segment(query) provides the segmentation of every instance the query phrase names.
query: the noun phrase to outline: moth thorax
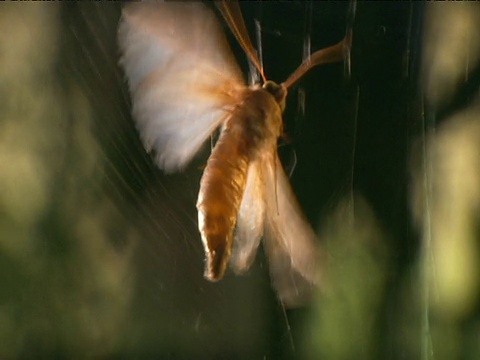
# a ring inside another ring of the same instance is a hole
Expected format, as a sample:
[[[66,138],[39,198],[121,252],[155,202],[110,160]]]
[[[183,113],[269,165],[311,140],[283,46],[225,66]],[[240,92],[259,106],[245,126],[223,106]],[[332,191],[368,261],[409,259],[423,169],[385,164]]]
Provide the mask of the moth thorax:
[[[272,81],[268,80],[263,84],[262,88],[271,94],[279,105],[282,111],[283,112],[285,108],[287,89],[282,85],[280,85]]]

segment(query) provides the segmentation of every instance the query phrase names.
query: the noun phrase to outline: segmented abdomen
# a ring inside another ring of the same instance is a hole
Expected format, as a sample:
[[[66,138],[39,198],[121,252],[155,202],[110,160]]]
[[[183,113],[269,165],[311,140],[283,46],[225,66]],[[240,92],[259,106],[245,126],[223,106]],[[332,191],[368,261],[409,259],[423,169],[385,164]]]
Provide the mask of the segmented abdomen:
[[[245,126],[239,118],[231,118],[227,122],[208,161],[201,180],[197,204],[199,227],[206,254],[206,264],[204,277],[213,281],[221,279],[225,271],[232,247],[233,233],[246,182],[249,158],[247,141],[244,131]]]
[[[225,122],[222,131],[208,162],[201,180],[200,189],[197,205],[199,227],[206,255],[205,277],[213,281],[221,279],[224,273],[231,254],[234,229],[246,185],[249,162],[254,159],[267,148],[273,150],[280,132],[281,124],[281,109],[271,94],[260,87],[246,90],[240,105],[233,111],[231,117]]]

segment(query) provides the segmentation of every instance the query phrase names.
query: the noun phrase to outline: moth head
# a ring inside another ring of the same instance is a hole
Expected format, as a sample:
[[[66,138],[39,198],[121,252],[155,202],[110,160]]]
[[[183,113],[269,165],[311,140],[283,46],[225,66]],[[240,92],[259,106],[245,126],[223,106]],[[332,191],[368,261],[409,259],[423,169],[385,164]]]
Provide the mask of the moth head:
[[[287,91],[286,87],[281,84],[280,85],[272,81],[268,80],[263,84],[262,88],[271,94],[279,105],[282,111],[283,112],[285,108],[286,101]]]

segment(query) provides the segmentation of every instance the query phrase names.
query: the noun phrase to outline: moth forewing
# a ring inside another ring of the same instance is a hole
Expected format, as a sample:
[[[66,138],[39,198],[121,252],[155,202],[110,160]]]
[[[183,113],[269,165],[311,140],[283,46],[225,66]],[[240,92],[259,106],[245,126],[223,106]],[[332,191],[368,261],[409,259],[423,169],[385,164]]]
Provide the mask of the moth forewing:
[[[242,74],[230,50],[224,34],[214,14],[201,3],[189,2],[156,2],[154,3],[132,3],[124,6],[118,32],[118,39],[122,54],[121,63],[126,73],[132,99],[134,118],[146,150],[155,152],[155,160],[158,166],[168,172],[179,170],[185,167],[213,131],[224,121],[230,110],[239,100],[239,95],[245,87]]]
[[[264,227],[265,206],[264,191],[261,171],[261,162],[257,160],[250,163],[248,170],[247,181],[240,208],[238,213],[235,231],[234,240],[230,265],[236,273],[241,273],[249,269],[255,257],[258,246],[263,235]]]
[[[290,185],[277,154],[275,153],[263,161],[264,186],[266,210],[265,215],[265,231],[264,235],[266,252],[269,262],[269,267],[273,282],[282,300],[286,305],[295,306],[304,302],[311,294],[312,289],[319,281],[319,275],[317,267],[319,254],[316,243],[316,235],[302,212]]]

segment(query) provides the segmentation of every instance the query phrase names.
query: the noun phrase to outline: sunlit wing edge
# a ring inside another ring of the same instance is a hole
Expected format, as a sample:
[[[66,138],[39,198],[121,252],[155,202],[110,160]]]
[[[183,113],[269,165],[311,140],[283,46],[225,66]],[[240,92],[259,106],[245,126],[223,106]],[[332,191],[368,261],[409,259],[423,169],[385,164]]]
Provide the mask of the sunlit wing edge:
[[[273,284],[284,304],[289,307],[293,307],[305,304],[310,298],[315,287],[319,283],[317,269],[319,252],[316,245],[317,240],[314,232],[310,225],[303,215],[277,154],[275,153],[272,160],[264,161],[263,165],[265,197],[266,204],[264,240],[266,253],[269,261],[269,266]]]
[[[167,172],[177,171],[185,167],[209,136],[227,117],[237,103],[244,88],[242,76],[230,50],[220,26],[213,12],[200,3],[161,2],[163,3],[140,3],[128,4],[123,10],[118,35],[122,55],[121,62],[126,74],[132,96],[133,115],[146,150],[154,152],[156,164]]]
[[[264,195],[264,190],[262,184],[260,163],[256,161],[251,163],[249,166],[246,186],[237,219],[230,265],[236,273],[242,273],[248,270],[255,258],[256,252],[263,234],[265,206]]]

